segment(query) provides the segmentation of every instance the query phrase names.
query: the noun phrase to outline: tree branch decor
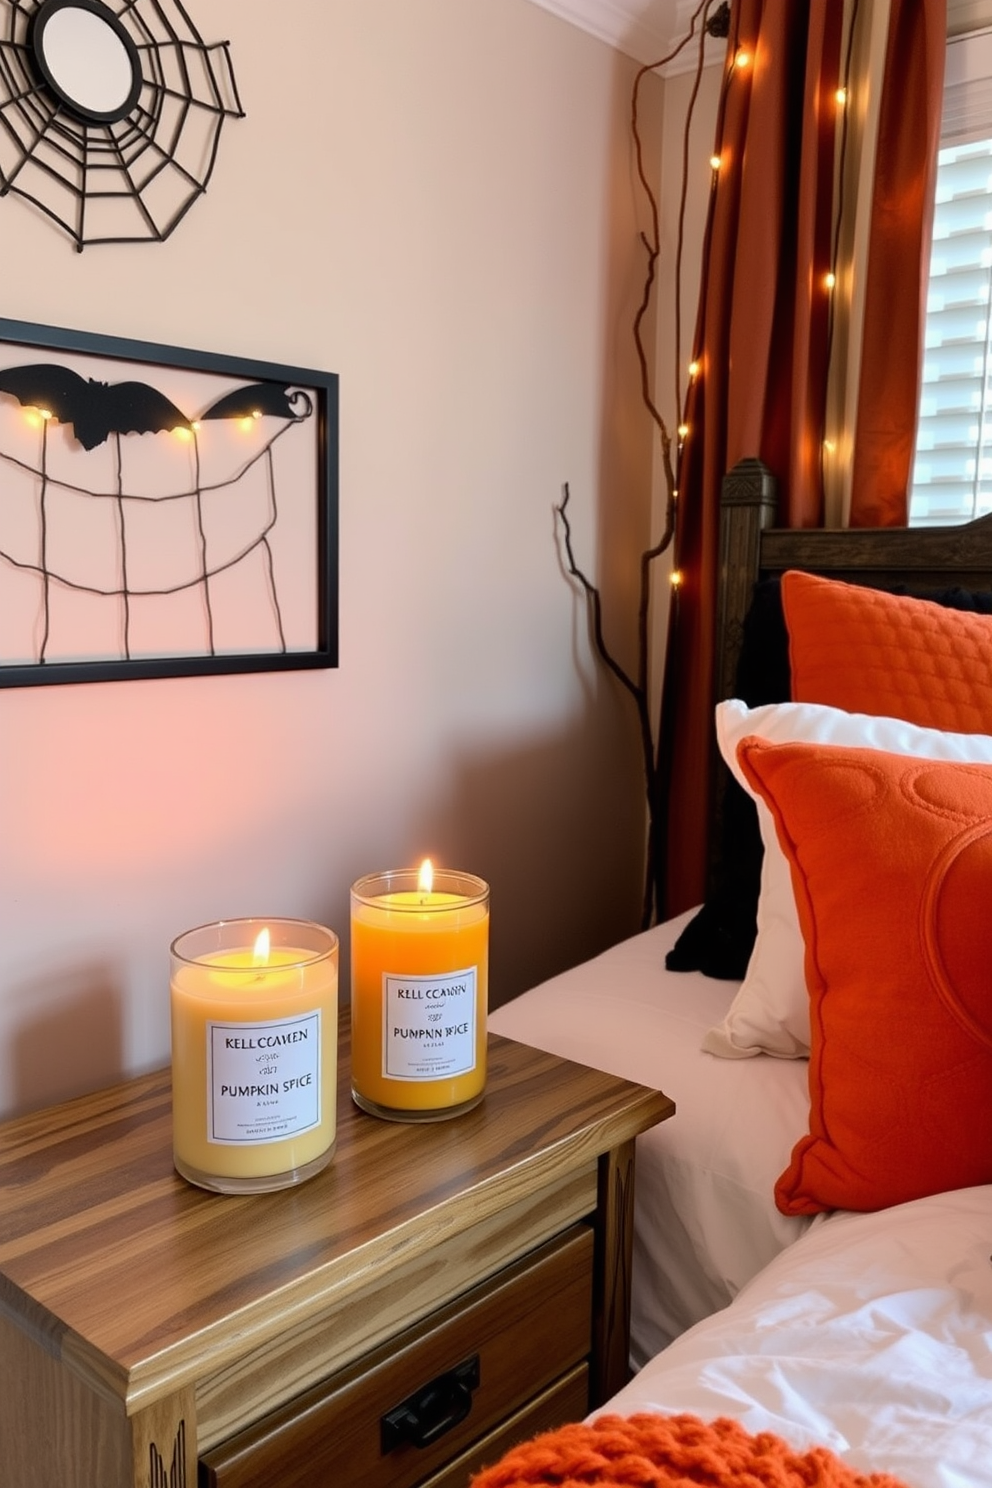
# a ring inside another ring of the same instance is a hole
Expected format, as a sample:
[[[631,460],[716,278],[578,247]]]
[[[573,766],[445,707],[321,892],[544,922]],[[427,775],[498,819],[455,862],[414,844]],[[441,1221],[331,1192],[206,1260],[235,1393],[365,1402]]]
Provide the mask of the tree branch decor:
[[[655,911],[655,845],[657,840],[658,784],[658,755],[649,694],[652,666],[650,619],[655,561],[672,545],[676,532],[679,466],[685,429],[681,420],[674,435],[653,397],[651,372],[642,330],[652,302],[660,247],[659,205],[645,171],[639,119],[640,88],[646,76],[673,61],[696,36],[698,49],[694,82],[683,125],[682,164],[674,271],[675,406],[683,409],[681,346],[681,277],[689,162],[688,141],[704,65],[705,38],[729,35],[730,8],[726,1],[702,0],[692,15],[687,34],[666,56],[637,70],[632,90],[631,129],[638,178],[649,208],[650,228],[639,235],[647,258],[643,290],[632,327],[640,374],[641,397],[658,435],[665,491],[664,521],[660,538],[640,554],[636,665],[632,675],[614,656],[604,639],[602,595],[576,561],[568,512],[569,484],[564,483],[561,502],[554,509],[561,528],[568,574],[581,586],[588,605],[596,653],[630,696],[636,709],[648,812],[648,844],[641,928],[648,928]],[[678,575],[673,574],[673,592],[677,592]]]

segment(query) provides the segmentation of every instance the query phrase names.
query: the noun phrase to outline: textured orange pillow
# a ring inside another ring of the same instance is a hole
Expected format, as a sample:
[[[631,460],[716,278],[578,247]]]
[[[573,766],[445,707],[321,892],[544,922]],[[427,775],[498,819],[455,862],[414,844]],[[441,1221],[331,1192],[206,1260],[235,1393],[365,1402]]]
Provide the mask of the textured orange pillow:
[[[788,634],[793,700],[830,705],[847,711],[900,718],[918,725],[956,732],[992,733],[992,616],[954,610],[924,599],[900,596],[790,570],[782,576],[781,593]]]
[[[769,806],[790,867],[804,944],[811,1024],[809,1133],[798,1142],[774,1192],[778,1207],[786,1214],[809,1214],[828,1208],[877,1209],[935,1192],[992,1181],[992,766],[934,762],[867,749],[808,744],[771,745],[752,737],[741,742],[738,755],[744,773]]]

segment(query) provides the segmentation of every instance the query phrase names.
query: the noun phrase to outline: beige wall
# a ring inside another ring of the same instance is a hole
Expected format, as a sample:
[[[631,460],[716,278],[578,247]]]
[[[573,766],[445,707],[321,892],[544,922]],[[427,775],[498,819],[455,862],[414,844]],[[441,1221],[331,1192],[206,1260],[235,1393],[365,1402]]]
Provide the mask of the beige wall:
[[[315,917],[341,934],[347,984],[347,886],[359,873],[433,856],[492,881],[494,1000],[501,1000],[637,928],[642,876],[642,795],[635,730],[628,702],[592,657],[583,602],[563,574],[551,511],[569,480],[577,549],[590,572],[606,579],[608,635],[629,662],[637,557],[647,537],[652,439],[639,410],[630,324],[641,286],[626,115],[634,63],[524,0],[296,0],[199,0],[191,9],[207,40],[229,39],[246,118],[226,125],[210,189],[165,245],[93,246],[80,255],[56,228],[16,199],[0,201],[5,316],[325,369],[341,375],[341,667],[336,671],[0,690],[0,1112],[26,1109],[168,1059],[168,944],[180,930],[216,917],[257,914]]]

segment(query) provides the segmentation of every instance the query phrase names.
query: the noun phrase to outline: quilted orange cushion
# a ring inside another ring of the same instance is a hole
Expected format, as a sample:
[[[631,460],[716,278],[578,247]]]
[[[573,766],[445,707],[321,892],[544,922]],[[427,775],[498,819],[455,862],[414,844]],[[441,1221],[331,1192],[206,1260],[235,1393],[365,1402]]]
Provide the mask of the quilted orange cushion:
[[[805,969],[811,1011],[810,1121],[775,1189],[776,1204],[785,1214],[809,1214],[836,1207],[870,1211],[932,1193],[992,1181],[992,766],[936,762],[867,749],[809,744],[771,745],[752,737],[741,742],[738,755],[744,773],[769,806],[790,865],[805,948]]]
[[[782,601],[788,631],[793,700],[830,705],[848,711],[901,718],[917,725],[957,732],[992,733],[992,616],[954,610],[926,600],[900,596],[790,570],[781,580]]]

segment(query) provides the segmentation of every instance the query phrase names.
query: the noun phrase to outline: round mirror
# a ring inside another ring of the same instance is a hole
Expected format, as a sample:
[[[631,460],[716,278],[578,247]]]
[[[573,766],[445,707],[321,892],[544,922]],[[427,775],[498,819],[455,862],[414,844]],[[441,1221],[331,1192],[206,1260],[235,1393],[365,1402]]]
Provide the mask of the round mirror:
[[[85,121],[113,122],[126,116],[136,103],[141,87],[140,64],[136,46],[115,15],[101,0],[45,0],[33,17],[30,39],[33,56],[44,81],[64,105]]]

